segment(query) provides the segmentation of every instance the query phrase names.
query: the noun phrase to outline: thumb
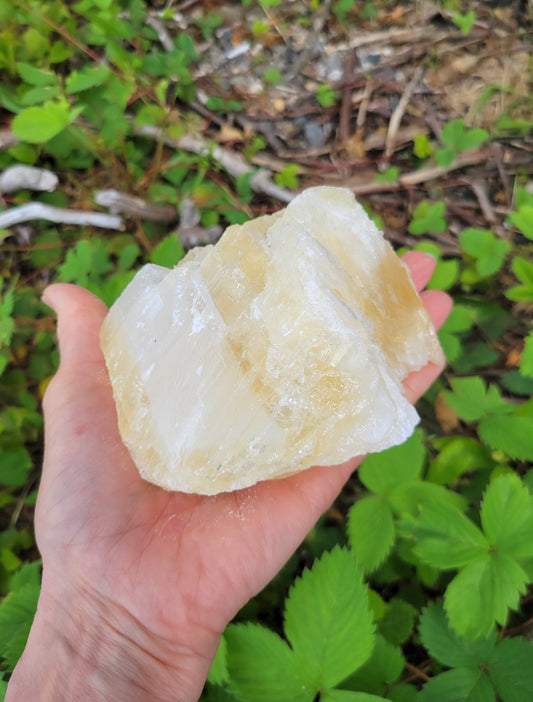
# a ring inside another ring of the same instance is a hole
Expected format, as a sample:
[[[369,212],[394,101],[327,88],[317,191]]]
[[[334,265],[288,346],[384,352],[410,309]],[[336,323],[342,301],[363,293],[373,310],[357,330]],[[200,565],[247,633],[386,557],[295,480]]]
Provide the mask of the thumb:
[[[100,328],[107,311],[106,305],[92,293],[75,285],[67,284],[53,284],[45,289],[42,298],[43,302],[52,308],[58,314],[57,331],[60,354],[60,372],[73,372],[80,371],[90,365],[103,363],[102,354],[99,343],[99,334]]]

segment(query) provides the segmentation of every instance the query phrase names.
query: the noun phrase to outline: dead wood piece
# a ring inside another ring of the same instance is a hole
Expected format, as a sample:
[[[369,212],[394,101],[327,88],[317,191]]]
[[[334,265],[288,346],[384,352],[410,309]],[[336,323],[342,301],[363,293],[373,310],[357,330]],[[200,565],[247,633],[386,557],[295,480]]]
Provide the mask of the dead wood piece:
[[[422,66],[417,66],[410,81],[407,85],[392,115],[390,120],[385,143],[385,158],[389,159],[393,152],[395,143],[395,138],[405,111],[414,92],[423,75],[424,69]]]
[[[68,210],[38,202],[32,202],[0,213],[0,229],[8,228],[26,221],[41,219],[57,223],[78,225],[120,230],[124,228],[123,222],[121,217],[104,213],[82,211],[84,210]]]
[[[256,171],[240,153],[230,151],[201,138],[191,135],[185,135],[177,139],[172,138],[165,134],[160,128],[150,125],[143,125],[139,127],[134,127],[134,131],[139,135],[161,140],[169,147],[195,153],[199,155],[210,156],[216,161],[229,173],[235,177],[254,173],[250,181],[251,188],[256,192],[265,194],[284,202],[291,202],[297,193],[278,186],[272,180],[272,174],[265,170]]]
[[[138,197],[112,189],[104,189],[97,192],[95,196],[95,203],[103,207],[107,207],[113,215],[121,213],[132,215],[149,221],[170,222],[177,219],[177,208],[173,205],[159,205],[148,202]]]
[[[8,149],[15,145],[19,143],[19,140],[12,131],[8,129],[3,129],[5,130],[0,130],[0,150]]]
[[[24,189],[35,191],[44,191],[51,192],[56,189],[58,182],[58,177],[52,172],[44,169],[23,165],[15,165],[8,168],[0,174],[0,192],[5,193],[12,192],[17,190]]]

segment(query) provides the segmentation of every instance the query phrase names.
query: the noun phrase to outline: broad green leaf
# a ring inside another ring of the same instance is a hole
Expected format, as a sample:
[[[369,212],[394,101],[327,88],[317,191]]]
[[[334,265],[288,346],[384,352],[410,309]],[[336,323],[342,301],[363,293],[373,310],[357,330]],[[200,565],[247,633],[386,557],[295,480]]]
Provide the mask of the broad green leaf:
[[[495,414],[482,418],[478,427],[478,433],[481,439],[493,449],[502,450],[512,458],[527,461],[533,460],[533,416],[528,414],[522,414],[519,407],[511,414]]]
[[[519,603],[520,595],[524,593],[528,579],[526,574],[516,561],[502,554],[491,553],[471,561],[453,580],[448,586],[445,595],[445,608],[452,626],[459,635],[469,639],[481,636],[488,636],[492,629],[495,621],[502,625],[506,623],[509,608],[516,609]]]
[[[439,674],[427,682],[417,698],[417,702],[496,702],[494,689],[489,679],[483,671],[475,668],[462,667]]]
[[[445,441],[439,445],[440,450],[430,467],[427,474],[427,480],[442,485],[450,484],[456,481],[463,473],[474,470],[483,470],[493,468],[494,462],[487,448],[473,438],[459,436],[443,439]]]
[[[150,257],[151,262],[155,264],[171,268],[183,257],[184,252],[180,242],[176,234],[171,234],[160,242],[153,251]]]
[[[378,623],[378,630],[392,645],[399,645],[403,643],[408,639],[412,632],[417,614],[417,609],[407,602],[399,598],[392,598],[387,604],[385,610],[384,615]]]
[[[430,482],[420,480],[416,480],[409,483],[404,483],[392,488],[389,494],[389,503],[393,511],[397,514],[403,514],[407,513],[416,516],[425,505],[430,503],[437,502],[462,510],[464,510],[467,506],[466,500],[462,495]]]
[[[420,476],[424,464],[426,453],[421,432],[417,430],[407,441],[400,445],[369,456],[363,462],[359,470],[359,478],[368,489],[379,494],[387,494],[390,489],[397,484],[409,481]]]
[[[503,702],[523,702],[533,699],[533,643],[517,637],[515,638],[506,638],[499,644],[489,665],[489,676]]]
[[[459,240],[462,251],[476,260],[475,267],[478,274],[483,277],[492,275],[501,269],[511,245],[508,241],[496,238],[492,231],[473,228],[467,228],[460,235]]]
[[[315,561],[312,570],[306,570],[293,586],[285,603],[285,633],[306,676],[306,680],[317,689],[321,687],[333,687],[351,674],[367,660],[371,653],[374,641],[374,625],[368,603],[367,589],[362,580],[362,574],[353,556],[347,549],[336,548]]]
[[[345,686],[372,694],[383,694],[388,686],[399,678],[405,666],[405,660],[400,649],[394,646],[382,636],[377,635],[372,655],[364,665],[352,676],[346,681]]]
[[[208,682],[215,684],[222,684],[228,682],[229,676],[227,665],[227,644],[224,635],[221,638],[215,657],[213,661],[207,678]]]
[[[303,677],[294,653],[284,641],[272,631],[256,624],[230,625],[224,633],[227,644],[227,660],[230,679],[230,688],[239,698],[248,702],[271,702],[275,700],[281,702],[313,702],[317,689],[310,688],[307,680]]]
[[[416,702],[417,696],[417,688],[413,685],[405,683],[398,683],[391,686],[388,692],[388,700],[395,702]]]
[[[445,400],[456,413],[465,421],[476,421],[488,413],[506,411],[512,409],[502,398],[496,385],[492,385],[487,388],[482,379],[478,377],[471,377],[469,378],[456,378],[451,381],[453,392],[445,391],[444,396]]]
[[[489,546],[484,536],[477,526],[457,508],[443,503],[434,502],[428,504],[424,507],[414,528],[415,536],[419,541],[414,550],[417,556],[423,561],[431,566],[443,569],[459,568],[469,564],[474,559],[488,552]]]
[[[430,654],[434,658],[444,665],[450,667],[456,667],[469,666],[476,667],[482,664],[486,664],[494,651],[497,641],[497,636],[494,630],[486,637],[482,637],[474,640],[469,640],[459,636],[450,626],[443,608],[441,604],[431,603],[423,612],[420,620],[419,631],[423,644]]]
[[[441,137],[442,143],[447,147],[457,152],[475,149],[485,142],[489,138],[489,134],[484,129],[468,129],[465,125],[463,119],[459,118],[446,123],[442,130]]]
[[[23,141],[31,143],[44,143],[58,134],[73,120],[76,115],[70,110],[68,103],[64,102],[52,102],[38,107],[30,107],[21,111],[14,119],[12,123],[12,129],[15,135]]]
[[[448,290],[456,283],[459,273],[459,264],[457,259],[453,258],[445,261],[438,261],[432,276],[426,287],[430,289]]]
[[[21,62],[17,62],[17,70],[19,74],[26,83],[38,87],[50,86],[58,83],[58,76],[51,72],[42,70],[29,63]]]
[[[513,474],[504,474],[492,480],[487,489],[481,507],[481,521],[484,532],[492,547],[496,548],[498,552],[519,560],[533,558],[533,541],[531,537],[533,533],[533,497],[517,475]]]
[[[33,584],[27,584],[17,591],[8,595],[0,603],[0,657],[4,658],[8,670],[12,671],[24,649],[34,616],[40,591],[40,586]]]
[[[357,561],[365,573],[372,572],[383,562],[393,546],[395,538],[395,531],[392,512],[388,504],[382,497],[372,495],[363,498],[354,504],[349,513],[347,531],[352,550],[356,557]]]
[[[93,65],[86,66],[80,70],[75,70],[66,78],[66,91],[69,93],[77,93],[103,84],[110,73],[110,68],[104,63]]]
[[[320,694],[320,702],[389,702],[389,700],[379,696],[356,691],[332,689],[334,690],[328,690]]]
[[[20,448],[9,451],[0,451],[0,484],[5,486],[14,487],[19,487],[25,484],[33,464],[30,456],[28,452],[25,448]]]
[[[8,591],[15,592],[28,585],[36,586],[39,587],[41,580],[41,563],[40,559],[35,561],[27,562],[22,565],[20,569],[13,573],[10,578],[8,584]]]

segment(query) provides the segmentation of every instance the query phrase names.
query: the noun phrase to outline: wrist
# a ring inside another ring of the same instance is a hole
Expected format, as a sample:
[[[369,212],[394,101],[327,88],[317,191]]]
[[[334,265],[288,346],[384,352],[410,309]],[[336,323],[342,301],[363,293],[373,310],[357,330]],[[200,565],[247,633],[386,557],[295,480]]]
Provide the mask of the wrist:
[[[216,647],[216,641],[207,655],[192,650],[186,645],[157,636],[140,622],[129,612],[115,603],[106,600],[93,591],[78,590],[69,592],[67,598],[58,598],[47,585],[45,577],[37,611],[25,651],[14,672],[4,702],[13,702],[23,699],[27,702],[61,702],[65,701],[118,702],[195,702],[200,696]]]

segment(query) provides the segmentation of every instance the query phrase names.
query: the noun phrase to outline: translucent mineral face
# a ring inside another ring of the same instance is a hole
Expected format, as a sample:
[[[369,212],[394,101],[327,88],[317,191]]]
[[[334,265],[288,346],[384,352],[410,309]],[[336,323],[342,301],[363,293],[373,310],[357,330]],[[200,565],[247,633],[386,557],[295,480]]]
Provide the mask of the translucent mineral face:
[[[348,190],[321,186],[304,191],[283,211],[228,228],[218,244],[191,251],[173,270],[150,264],[142,268],[110,310],[101,330],[101,343],[112,385],[121,435],[143,477],[167,489],[206,494],[239,489],[267,479],[283,476],[317,465],[335,465],[357,455],[381,450],[406,440],[419,420],[415,410],[402,394],[402,379],[429,361],[441,362],[442,354],[433,326],[414,288],[407,269]]]

